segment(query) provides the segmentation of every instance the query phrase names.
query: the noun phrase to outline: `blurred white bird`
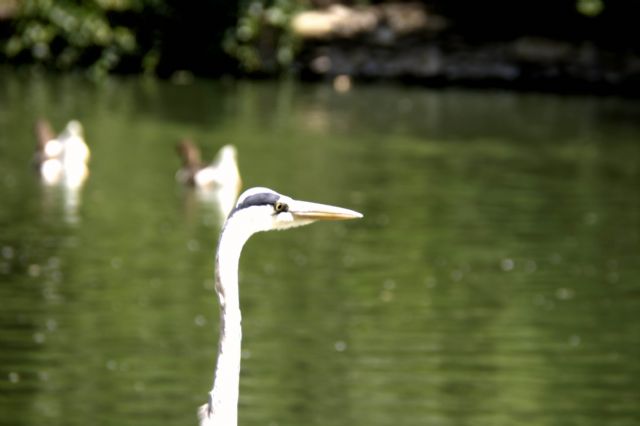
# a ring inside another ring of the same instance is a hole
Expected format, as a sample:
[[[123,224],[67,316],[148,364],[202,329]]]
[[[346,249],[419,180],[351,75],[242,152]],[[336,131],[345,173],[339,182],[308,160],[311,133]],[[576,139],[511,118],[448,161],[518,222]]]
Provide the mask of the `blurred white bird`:
[[[90,151],[84,139],[83,128],[80,122],[76,120],[69,121],[64,130],[55,138],[50,122],[44,119],[39,119],[36,124],[36,134],[38,141],[34,161],[43,181],[48,184],[55,184],[63,182],[68,186],[75,187],[80,186],[88,176],[88,163],[90,156]]]
[[[202,165],[199,148],[190,139],[182,139],[176,148],[184,163],[176,174],[176,180],[185,185],[193,187],[199,200],[207,204],[216,204],[221,221],[225,219],[234,206],[242,186],[242,182],[237,160],[237,149],[232,145],[225,145],[221,148],[212,162],[207,165]]]
[[[239,190],[241,186],[241,179],[237,161],[237,149],[232,145],[225,145],[221,148],[212,162],[206,166],[202,164],[200,152],[197,146],[189,139],[182,139],[176,148],[182,159],[183,163],[182,167],[176,174],[176,179],[181,183],[192,186],[202,188],[208,187],[213,188],[217,188],[225,186],[231,186],[235,187]]]

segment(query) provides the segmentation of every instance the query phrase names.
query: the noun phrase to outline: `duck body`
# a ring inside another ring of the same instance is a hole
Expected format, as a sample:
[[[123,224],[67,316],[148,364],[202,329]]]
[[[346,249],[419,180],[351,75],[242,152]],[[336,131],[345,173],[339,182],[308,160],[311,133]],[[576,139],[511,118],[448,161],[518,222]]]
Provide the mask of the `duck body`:
[[[70,121],[62,132],[57,136],[53,136],[53,131],[49,123],[42,118],[36,124],[36,134],[38,141],[34,162],[43,181],[48,184],[54,184],[63,182],[71,186],[81,185],[83,181],[87,178],[89,173],[88,164],[90,157],[90,151],[84,139],[82,124],[76,120]]]
[[[241,179],[237,161],[237,151],[235,147],[231,145],[226,145],[221,148],[211,164],[203,165],[200,158],[200,152],[196,145],[189,139],[184,139],[178,145],[177,149],[183,161],[183,165],[180,170],[176,173],[176,180],[183,184],[203,189],[209,188],[214,189],[225,187],[233,187],[239,190],[241,186]]]
[[[217,207],[219,219],[224,220],[233,208],[242,186],[242,182],[237,160],[237,149],[232,145],[224,145],[210,164],[204,165],[201,161],[199,148],[190,139],[183,139],[176,148],[182,159],[183,164],[176,174],[176,180],[184,185],[194,188],[196,197],[205,204],[212,204]]]

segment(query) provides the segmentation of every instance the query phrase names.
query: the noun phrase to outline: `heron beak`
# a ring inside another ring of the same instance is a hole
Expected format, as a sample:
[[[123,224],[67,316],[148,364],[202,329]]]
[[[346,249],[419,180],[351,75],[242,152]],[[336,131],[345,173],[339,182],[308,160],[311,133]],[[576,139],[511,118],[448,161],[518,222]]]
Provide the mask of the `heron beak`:
[[[363,216],[361,213],[348,209],[324,204],[294,200],[289,205],[289,212],[295,217],[303,219],[318,220],[344,220],[362,218]]]

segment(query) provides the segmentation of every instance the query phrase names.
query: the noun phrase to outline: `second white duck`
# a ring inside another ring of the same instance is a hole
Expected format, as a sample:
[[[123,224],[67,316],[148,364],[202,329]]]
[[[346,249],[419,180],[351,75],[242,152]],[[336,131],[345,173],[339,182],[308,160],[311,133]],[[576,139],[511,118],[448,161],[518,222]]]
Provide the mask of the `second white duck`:
[[[200,152],[197,146],[190,139],[184,139],[178,144],[177,149],[182,159],[183,163],[181,168],[176,174],[176,179],[181,183],[199,188],[207,188],[216,189],[224,187],[232,187],[239,191],[242,184],[237,161],[237,149],[232,145],[225,145],[221,148],[212,162],[206,166],[202,164]]]

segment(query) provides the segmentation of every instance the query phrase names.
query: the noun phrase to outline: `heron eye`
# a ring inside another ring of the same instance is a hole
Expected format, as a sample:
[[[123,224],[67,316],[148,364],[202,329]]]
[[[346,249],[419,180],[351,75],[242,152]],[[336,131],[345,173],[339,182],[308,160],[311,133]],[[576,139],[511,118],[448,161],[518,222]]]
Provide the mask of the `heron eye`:
[[[275,203],[274,208],[276,213],[284,212],[288,211],[288,205],[279,201]]]

